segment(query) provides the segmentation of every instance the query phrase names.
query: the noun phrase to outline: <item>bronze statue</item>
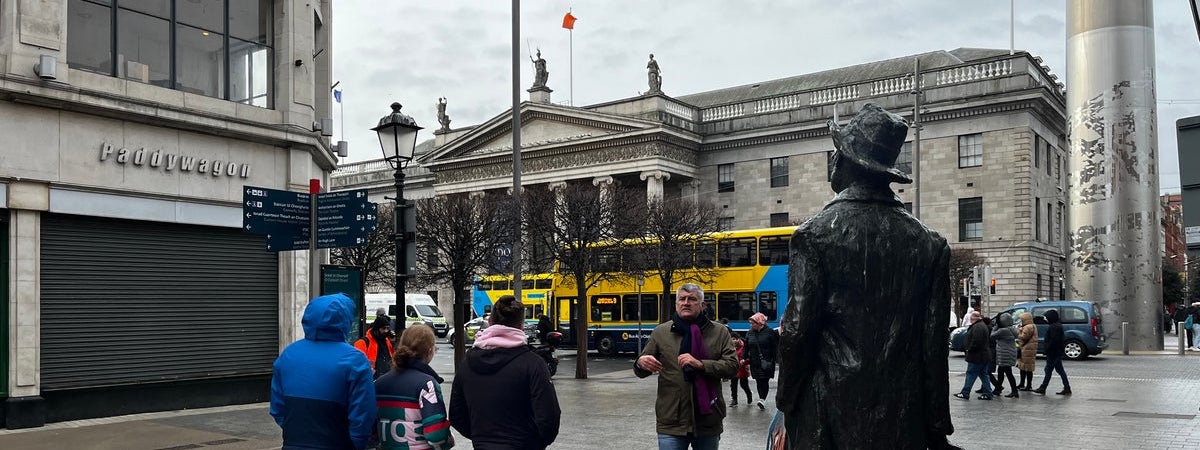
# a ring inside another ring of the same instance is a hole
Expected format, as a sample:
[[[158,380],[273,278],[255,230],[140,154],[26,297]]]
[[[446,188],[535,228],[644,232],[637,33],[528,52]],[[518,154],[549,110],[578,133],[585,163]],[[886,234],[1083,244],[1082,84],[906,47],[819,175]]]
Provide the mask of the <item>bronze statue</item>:
[[[653,94],[662,93],[661,88],[662,79],[660,73],[660,69],[658,63],[654,59],[654,54],[649,54],[649,61],[647,65],[648,73],[648,79],[649,89],[648,94]]]
[[[909,214],[889,186],[893,183],[912,183],[903,172],[893,167],[908,131],[903,118],[868,103],[844,129],[830,122],[835,147],[831,185],[837,195],[819,213],[796,229],[790,242],[789,299],[781,321],[781,376],[777,397],[778,408],[784,413],[789,449],[931,449],[954,448],[946,439],[953,431],[948,402],[948,330],[944,323],[950,307],[949,266],[950,249],[945,239]]]
[[[437,108],[437,118],[441,126],[438,131],[450,131],[450,127],[449,127],[451,120],[446,113],[446,108],[447,102],[446,98],[442,97],[438,99]]]
[[[535,60],[531,55],[530,59],[534,63],[535,75],[534,83],[532,88],[546,87],[546,84],[548,80],[548,73],[545,60],[541,57],[540,48],[537,51],[537,57]]]

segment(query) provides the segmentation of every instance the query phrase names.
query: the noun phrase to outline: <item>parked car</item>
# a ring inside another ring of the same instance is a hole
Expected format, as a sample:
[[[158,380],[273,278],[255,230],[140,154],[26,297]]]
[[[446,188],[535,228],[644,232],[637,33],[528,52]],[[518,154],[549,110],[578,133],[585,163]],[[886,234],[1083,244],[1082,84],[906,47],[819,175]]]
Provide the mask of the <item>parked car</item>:
[[[1044,317],[1045,312],[1053,309],[1058,310],[1064,328],[1065,346],[1064,353],[1067,359],[1080,360],[1101,353],[1107,346],[1106,338],[1103,332],[1102,315],[1097,304],[1086,301],[1037,301],[1014,304],[991,318],[994,324],[1000,313],[1009,313],[1016,321],[1022,313],[1029,312],[1034,316],[1034,322],[1038,330],[1038,354],[1044,354],[1043,346],[1048,327]],[[949,342],[949,350],[963,352],[967,327],[959,327],[951,332]]]
[[[477,317],[465,323],[464,326],[466,333],[466,342],[473,342],[477,333],[482,327],[485,319],[482,317]],[[451,327],[446,336],[447,342],[453,342],[455,332],[453,327]]]

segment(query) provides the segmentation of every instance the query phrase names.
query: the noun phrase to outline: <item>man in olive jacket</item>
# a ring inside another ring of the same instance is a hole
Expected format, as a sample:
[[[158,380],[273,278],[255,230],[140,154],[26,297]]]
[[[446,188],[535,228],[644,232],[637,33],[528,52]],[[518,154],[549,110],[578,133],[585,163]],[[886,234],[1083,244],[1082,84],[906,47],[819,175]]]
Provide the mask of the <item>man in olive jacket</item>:
[[[908,131],[903,118],[868,103],[844,129],[830,122],[835,148],[830,185],[837,194],[822,210],[798,228],[790,240],[789,297],[781,322],[780,371],[777,405],[784,414],[790,450],[891,448],[891,449],[948,448],[947,435],[953,433],[948,401],[948,330],[944,323],[950,311],[949,268],[950,249],[945,239],[912,216],[890,188],[890,183],[908,183],[912,180],[894,166]]]
[[[737,371],[738,363],[728,327],[712,322],[704,313],[704,292],[698,285],[687,283],[676,290],[676,313],[672,320],[661,324],[655,328],[634,366],[634,372],[641,379],[658,372],[658,392],[655,408],[659,450],[686,449],[688,445],[697,450],[717,449],[726,413],[721,378],[733,378]]]

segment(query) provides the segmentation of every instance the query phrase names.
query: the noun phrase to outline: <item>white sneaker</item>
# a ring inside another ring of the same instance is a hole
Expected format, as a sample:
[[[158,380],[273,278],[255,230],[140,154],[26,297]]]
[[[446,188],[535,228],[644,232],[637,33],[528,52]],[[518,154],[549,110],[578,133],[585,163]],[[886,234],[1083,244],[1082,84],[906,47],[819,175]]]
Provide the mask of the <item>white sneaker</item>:
[[[1187,347],[1186,350],[1189,351],[1195,351],[1195,348],[1191,347]]]
[[[764,400],[758,400],[756,404],[760,409],[761,410],[765,410]]]

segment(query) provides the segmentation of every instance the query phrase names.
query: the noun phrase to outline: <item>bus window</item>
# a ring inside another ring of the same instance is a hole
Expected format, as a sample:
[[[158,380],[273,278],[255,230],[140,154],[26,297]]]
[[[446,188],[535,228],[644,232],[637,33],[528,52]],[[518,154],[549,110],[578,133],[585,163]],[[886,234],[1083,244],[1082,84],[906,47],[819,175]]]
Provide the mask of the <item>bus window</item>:
[[[479,280],[476,285],[478,290],[482,291],[493,290],[493,282],[485,280]]]
[[[552,289],[552,279],[537,279],[534,283],[534,289]]]
[[[657,303],[657,295],[653,294],[642,294],[640,303],[641,311],[640,320],[644,321],[657,322],[658,318]],[[622,296],[622,309],[624,313],[624,320],[634,322],[639,321],[638,310],[639,302],[636,294]]]
[[[707,317],[711,318],[715,317],[714,305],[715,295],[707,291],[704,295],[705,300],[704,304],[705,308],[703,312]]]
[[[695,266],[698,268],[710,268],[715,266],[716,246],[716,242],[709,240],[702,240],[695,243]]]
[[[535,284],[533,279],[523,279],[522,282],[521,287],[522,285],[522,290],[528,290],[533,289]]]
[[[591,299],[591,322],[612,322],[621,320],[620,311],[620,305],[616,296],[608,295],[594,296]]]
[[[731,321],[739,321],[748,320],[751,315],[753,315],[755,306],[754,293],[750,292],[722,292],[717,295],[717,319],[727,319]]]
[[[602,272],[616,272],[620,271],[620,254],[616,251],[612,249],[604,249],[599,252],[597,266],[597,271]]]
[[[735,239],[726,239],[718,241],[718,267],[740,267],[753,266],[755,263],[755,251],[756,243],[754,238],[739,238]]]
[[[762,313],[766,316],[768,321],[773,321],[777,319],[778,301],[778,296],[776,292],[772,291],[763,291],[758,293],[759,297],[758,308],[758,312]]]
[[[789,261],[789,243],[790,237],[784,237],[777,236],[773,237],[764,237],[760,239],[759,254],[759,265],[787,265]]]

